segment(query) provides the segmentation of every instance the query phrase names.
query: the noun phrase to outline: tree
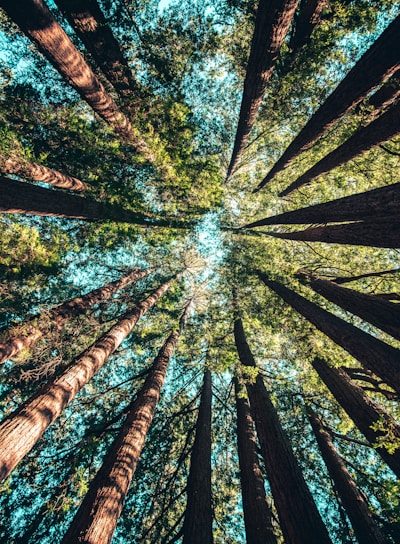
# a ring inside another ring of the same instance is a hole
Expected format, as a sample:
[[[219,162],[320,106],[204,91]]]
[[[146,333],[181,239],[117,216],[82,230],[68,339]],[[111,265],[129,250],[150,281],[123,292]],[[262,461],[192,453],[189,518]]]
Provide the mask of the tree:
[[[290,39],[289,46],[291,50],[290,66],[291,68],[301,49],[310,42],[312,31],[321,23],[323,11],[328,5],[328,0],[302,0],[300,3],[300,9],[294,20],[294,28],[291,34]]]

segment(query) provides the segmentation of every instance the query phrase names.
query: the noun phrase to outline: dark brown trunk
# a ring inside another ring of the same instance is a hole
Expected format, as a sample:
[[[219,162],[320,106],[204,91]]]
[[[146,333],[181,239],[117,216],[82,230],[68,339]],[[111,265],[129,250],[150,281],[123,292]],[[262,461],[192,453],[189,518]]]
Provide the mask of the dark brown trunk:
[[[398,68],[396,72],[390,77],[388,81],[369,98],[367,104],[369,112],[365,116],[368,121],[374,120],[384,110],[396,102],[400,96],[400,68]]]
[[[314,432],[320,451],[340,498],[341,502],[345,509],[353,528],[359,544],[385,544],[386,540],[374,520],[365,498],[364,494],[359,491],[355,482],[348,471],[343,460],[337,451],[328,432],[311,408],[308,408],[308,417]]]
[[[356,426],[372,445],[377,445],[382,438],[387,443],[394,442],[398,442],[400,438],[400,427],[392,417],[384,409],[369,398],[358,385],[353,382],[344,370],[337,368],[330,367],[324,360],[317,358],[313,362],[313,366],[332,394],[348,415],[352,419]],[[391,455],[385,447],[375,447],[376,451],[396,475],[400,479],[400,449],[397,448]],[[379,423],[380,430],[373,430],[371,427]]]
[[[237,439],[241,486],[244,518],[247,544],[276,544],[277,542],[273,529],[271,512],[266,501],[266,496],[263,476],[261,470],[257,453],[257,446],[253,420],[251,416],[250,409],[247,399],[242,396],[237,378],[235,378],[235,389],[237,420]]]
[[[294,31],[292,34],[289,45],[292,51],[291,58],[291,65],[293,61],[298,55],[303,46],[309,43],[311,39],[311,35],[315,27],[319,25],[321,21],[323,9],[328,5],[329,0],[302,0],[300,4],[300,8],[298,16],[295,17],[295,22]]]
[[[6,360],[13,357],[22,350],[31,347],[45,332],[49,328],[49,324],[56,327],[57,329],[61,329],[65,321],[72,317],[82,314],[95,305],[108,299],[119,290],[133,282],[137,281],[150,273],[152,269],[143,271],[135,270],[130,271],[119,279],[79,297],[67,301],[45,312],[44,316],[38,314],[12,327],[7,331],[8,339],[4,342],[0,344],[0,364]]]
[[[245,147],[265,91],[272,74],[283,41],[288,31],[299,0],[260,0],[258,7],[254,31],[244,85],[243,94],[237,130],[232,156],[227,174],[227,179],[232,174]]]
[[[327,155],[279,194],[282,197],[303,186],[310,183],[322,175],[377,146],[380,144],[389,140],[400,134],[400,103],[397,103],[376,119],[366,126],[361,127],[347,140],[337,148]]]
[[[156,304],[157,300],[167,291],[174,278],[162,285],[130,312],[126,314],[112,327],[72,362],[70,366],[59,376],[51,380],[29,399],[3,421],[0,426],[0,479],[5,479],[17,464],[33,447],[47,428],[62,412],[65,407],[74,399],[76,395],[89,381],[93,377],[129,334],[138,321],[146,311]]]
[[[329,544],[331,541],[302,474],[289,442],[288,438],[281,425],[279,419],[261,376],[258,374],[255,384],[248,382],[246,385],[250,401],[251,411],[255,424],[270,484],[275,506],[279,516],[280,524],[286,544]],[[234,325],[235,341],[241,363],[246,366],[256,366],[253,356],[246,340],[241,319],[236,319]]]
[[[278,294],[287,303],[302,315],[319,330],[325,334],[359,361],[365,367],[373,372],[400,394],[400,351],[396,349],[325,310],[289,289],[279,282],[269,279],[263,272],[258,272],[258,276],[267,286]]]
[[[212,389],[211,372],[207,369],[204,374],[204,379],[196,427],[195,438],[191,454],[190,469],[187,484],[187,502],[183,527],[183,544],[213,544],[212,521],[211,471],[211,423]]]
[[[400,36],[400,16],[398,16],[388,27],[356,64],[339,85],[306,124],[268,174],[258,186],[256,190],[259,190],[290,164],[304,151],[310,148],[314,142],[348,112],[358,104],[372,91],[398,70],[399,64]]]
[[[351,282],[366,278],[373,277],[380,277],[384,275],[392,274],[400,272],[400,267],[395,269],[391,269],[377,272],[371,272],[358,275],[354,276],[345,276],[337,277],[331,280],[332,281],[338,284],[342,284]]]

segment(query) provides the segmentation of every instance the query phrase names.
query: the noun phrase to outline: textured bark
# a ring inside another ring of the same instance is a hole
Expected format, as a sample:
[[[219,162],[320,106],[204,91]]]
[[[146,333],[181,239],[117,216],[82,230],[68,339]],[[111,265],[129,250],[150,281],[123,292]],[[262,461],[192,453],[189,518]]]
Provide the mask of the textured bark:
[[[246,398],[240,397],[240,388],[237,378],[235,378],[235,388],[237,419],[237,439],[243,509],[247,544],[276,544],[277,541],[273,531],[271,512],[266,501],[266,496],[263,476],[261,470],[257,453],[257,446],[253,420],[251,416],[249,403]]]
[[[399,216],[400,212],[400,183],[390,185],[323,203],[292,211],[287,212],[253,222],[242,227],[247,228],[266,225],[281,224],[309,224],[348,221],[355,221],[392,216]]]
[[[354,357],[366,368],[372,371],[384,381],[400,393],[400,351],[359,329],[353,325],[337,317],[289,289],[279,282],[269,279],[263,272],[258,272],[258,276],[268,287],[274,291],[287,303],[302,315],[319,330],[325,334]]]
[[[400,102],[391,107],[383,114],[366,126],[361,127],[348,139],[342,144],[319,161],[278,195],[282,197],[303,186],[310,183],[318,178],[322,175],[377,146],[391,139],[400,134]]]
[[[303,46],[309,43],[311,39],[311,35],[315,27],[319,25],[321,21],[323,9],[328,5],[329,0],[302,0],[300,4],[300,8],[298,16],[295,17],[295,22],[294,31],[290,39],[289,46],[292,50],[291,59],[291,66],[293,61],[298,55]]]
[[[211,472],[211,422],[212,390],[211,371],[205,371],[196,428],[195,438],[191,454],[190,469],[187,484],[187,502],[183,527],[183,544],[213,544],[212,521]]]
[[[312,409],[308,408],[308,417],[314,432],[320,451],[339,496],[349,518],[359,544],[386,544],[386,539],[376,524],[366,501],[364,494],[359,491],[355,482],[348,471],[343,460],[337,451],[328,432]]]
[[[270,484],[275,506],[277,510],[281,527],[286,544],[327,544],[331,541],[302,474],[289,442],[288,438],[281,425],[277,414],[260,375],[258,375],[255,383],[247,383],[246,385],[250,401],[251,411],[255,424]],[[234,325],[235,341],[241,363],[246,366],[256,366],[253,356],[246,340],[241,319],[236,319]]]
[[[299,0],[260,0],[258,7],[254,31],[244,85],[243,94],[238,124],[232,156],[227,174],[227,179],[232,174],[244,149],[253,125],[265,91],[272,74],[282,44],[288,31]]]
[[[179,328],[171,333],[155,358],[144,384],[132,406],[120,431],[105,457],[102,466],[96,475],[62,542],[66,544],[78,544],[84,542],[88,544],[108,544],[111,540],[123,508],[126,496],[131,482],[160,398],[161,390],[165,380],[169,362],[183,327],[186,313],[181,320]]]
[[[399,67],[400,55],[400,16],[398,16],[360,59],[338,86],[306,124],[268,174],[261,182],[255,190],[259,190],[290,164],[304,151],[310,148],[314,142],[348,112],[365,99],[367,95],[397,71]]]
[[[393,440],[398,442],[400,438],[400,427],[394,419],[380,406],[369,398],[358,385],[353,382],[344,370],[337,368],[330,367],[327,362],[317,357],[313,362],[313,366],[332,394],[368,441],[373,445],[387,434],[381,430],[376,431],[370,428],[379,421],[389,433]],[[396,449],[393,454],[388,453],[387,449],[383,447],[375,447],[376,451],[396,475],[400,479],[400,449]],[[385,438],[385,442],[390,442],[390,438]]]
[[[388,81],[369,98],[367,105],[370,110],[366,117],[368,121],[374,120],[384,110],[396,102],[400,96],[400,68],[398,68],[396,72],[390,77]]]
[[[162,285],[148,297],[123,316],[119,321],[73,361],[69,367],[59,376],[51,380],[0,424],[0,479],[5,479],[17,464],[33,447],[50,424],[61,414],[63,410],[98,371],[129,334],[143,314],[154,305],[157,301],[168,289],[174,278]]]
[[[8,329],[7,339],[2,343],[0,343],[0,364],[6,360],[13,357],[22,350],[31,347],[44,333],[50,324],[60,330],[67,319],[84,313],[96,304],[109,299],[114,293],[132,283],[137,281],[150,273],[151,269],[148,270],[131,270],[119,279],[90,292],[84,295],[65,302],[51,309],[44,315],[38,314]]]

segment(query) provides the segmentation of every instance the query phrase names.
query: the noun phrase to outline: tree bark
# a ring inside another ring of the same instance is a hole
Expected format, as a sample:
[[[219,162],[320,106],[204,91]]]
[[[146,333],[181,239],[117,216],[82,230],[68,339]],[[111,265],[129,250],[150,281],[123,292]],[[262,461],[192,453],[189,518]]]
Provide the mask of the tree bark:
[[[50,424],[61,414],[63,410],[98,371],[130,333],[138,321],[148,309],[155,305],[158,300],[169,288],[174,278],[161,285],[161,286],[124,316],[112,327],[73,361],[69,367],[59,376],[52,379],[46,384],[32,397],[6,418],[0,425],[0,480],[5,479],[17,464],[33,447]]]
[[[257,446],[253,422],[248,401],[240,395],[240,388],[237,378],[234,378],[237,416],[237,439],[243,509],[247,544],[276,544],[277,542],[273,529],[272,522],[272,516],[267,503],[263,476],[261,470],[257,453]]]
[[[398,16],[387,28],[369,49],[360,59],[338,86],[306,124],[268,174],[257,187],[256,191],[262,188],[291,163],[303,152],[310,148],[314,142],[348,112],[363,100],[372,91],[397,71],[399,67],[400,33],[400,16]]]
[[[265,91],[272,74],[282,44],[288,31],[299,0],[260,0],[258,7],[254,31],[244,85],[243,94],[238,124],[232,156],[227,174],[227,179],[231,176],[245,147]]]
[[[383,438],[387,443],[400,440],[400,427],[392,417],[380,406],[369,398],[358,385],[353,382],[344,370],[329,366],[326,361],[319,358],[315,358],[312,364],[315,369],[332,394],[361,432],[372,445],[379,443],[379,440]],[[400,479],[400,449],[397,448],[391,455],[385,447],[375,447],[376,451],[396,475]],[[386,434],[383,430],[374,430],[370,427],[378,422],[386,430]]]
[[[30,347],[43,335],[50,324],[60,330],[67,319],[84,313],[90,308],[99,303],[109,299],[116,292],[130,284],[137,281],[150,273],[152,269],[140,271],[135,269],[130,271],[119,279],[92,291],[84,295],[65,302],[45,312],[44,315],[38,314],[31,317],[13,326],[7,330],[7,340],[0,344],[0,364],[6,360],[13,357],[22,350]]]
[[[367,121],[373,121],[381,112],[395,103],[400,98],[400,68],[398,68],[394,74],[390,77],[386,83],[379,88],[368,100],[367,106],[370,108],[370,112],[366,115]]]
[[[328,5],[329,0],[301,0],[299,14],[295,18],[294,30],[290,39],[289,46],[292,51],[290,59],[290,65],[293,66],[293,62],[298,55],[301,49],[310,42],[312,33],[315,27],[321,23],[323,9]]]
[[[62,542],[66,544],[78,544],[84,542],[88,544],[108,544],[111,540],[123,508],[126,496],[131,482],[160,398],[161,390],[165,380],[169,362],[183,327],[187,312],[181,318],[179,328],[171,333],[155,358],[144,384],[132,406],[120,431],[105,457],[102,466],[96,475]]]
[[[204,379],[196,427],[195,438],[191,454],[190,469],[187,484],[187,502],[183,527],[183,544],[213,544],[212,521],[211,470],[211,423],[212,389],[211,372],[207,369],[204,374]]]
[[[400,351],[372,336],[314,304],[277,281],[271,280],[262,272],[257,272],[258,276],[268,287],[274,291],[287,303],[302,315],[319,330],[325,334],[354,357],[366,368],[372,371],[400,394]]]
[[[375,522],[364,495],[359,491],[355,482],[348,471],[343,460],[337,451],[333,443],[329,434],[325,429],[321,421],[309,406],[307,410],[309,420],[318,444],[320,451],[340,498],[341,502],[345,509],[353,528],[359,544],[386,544],[386,539]]]
[[[279,516],[280,524],[286,544],[329,544],[331,541],[305,481],[291,447],[287,436],[282,427],[261,376],[258,374],[255,384],[248,382],[246,385],[250,401],[251,411],[255,424],[276,508]],[[235,341],[241,363],[246,366],[256,367],[255,361],[246,340],[241,319],[236,319],[234,325]]]
[[[348,139],[342,144],[319,161],[279,194],[280,197],[286,196],[295,190],[315,180],[321,176],[342,165],[350,160],[391,139],[400,134],[400,102],[391,107],[383,114],[366,126],[361,127]]]
[[[342,284],[351,282],[366,278],[373,277],[381,277],[381,276],[400,272],[400,267],[395,269],[391,269],[382,271],[366,273],[354,276],[343,276],[337,277],[331,280],[337,284]]]

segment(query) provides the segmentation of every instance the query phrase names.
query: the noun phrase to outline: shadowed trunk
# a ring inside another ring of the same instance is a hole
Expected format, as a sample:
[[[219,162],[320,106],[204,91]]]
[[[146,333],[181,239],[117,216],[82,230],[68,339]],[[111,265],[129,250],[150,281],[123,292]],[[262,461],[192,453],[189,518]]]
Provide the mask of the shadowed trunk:
[[[265,91],[272,74],[283,41],[288,31],[299,0],[260,0],[258,7],[254,31],[244,85],[243,94],[238,124],[232,156],[227,174],[227,179],[231,176],[245,147]]]
[[[47,428],[62,412],[65,407],[73,400],[78,393],[100,369],[110,356],[130,333],[138,321],[148,309],[150,309],[169,288],[174,278],[162,285],[144,300],[127,313],[112,327],[79,356],[75,358],[69,367],[57,377],[46,383],[34,396],[29,399],[3,421],[0,426],[0,479],[5,479],[21,459],[30,451]]]
[[[370,277],[380,277],[384,275],[392,274],[400,272],[400,267],[395,269],[391,269],[377,272],[371,272],[358,275],[354,276],[343,276],[337,277],[331,280],[337,284],[347,283]]]
[[[290,57],[289,67],[293,66],[294,62],[304,45],[306,45],[310,42],[312,33],[315,27],[319,25],[321,21],[323,9],[328,5],[329,0],[301,0],[299,14],[295,18],[294,30],[290,39],[289,46],[292,51]]]
[[[315,435],[320,451],[339,496],[349,518],[359,544],[386,544],[386,539],[375,522],[372,514],[365,499],[365,495],[358,490],[355,482],[348,471],[343,460],[337,451],[328,432],[312,409],[308,407],[308,417]]]
[[[400,67],[380,89],[379,89],[368,99],[367,106],[370,111],[366,115],[366,119],[369,121],[373,121],[384,110],[396,102],[400,96]]]
[[[279,419],[260,374],[258,374],[255,383],[248,382],[246,385],[250,401],[251,411],[255,424],[275,505],[279,516],[280,524],[286,544],[329,544],[331,541],[302,474],[289,442],[288,438],[281,425]],[[241,363],[246,366],[256,367],[255,361],[246,340],[241,319],[236,319],[234,325],[235,341]]]
[[[277,540],[274,534],[271,520],[272,516],[266,500],[266,496],[263,476],[261,470],[257,453],[257,444],[254,430],[254,426],[250,411],[250,407],[247,399],[242,397],[239,385],[237,378],[234,377],[237,418],[237,439],[243,509],[247,544],[276,544]]]
[[[360,59],[338,86],[306,124],[268,174],[257,187],[256,192],[269,182],[280,172],[290,164],[304,151],[310,148],[314,142],[349,111],[366,98],[367,95],[397,71],[399,67],[400,35],[400,16],[398,16]]]
[[[108,299],[115,293],[131,283],[135,282],[149,274],[152,269],[142,271],[138,270],[132,270],[119,279],[90,292],[82,296],[69,300],[45,312],[44,315],[38,314],[31,317],[13,326],[7,330],[7,340],[0,344],[0,364],[6,360],[13,357],[22,350],[30,347],[49,329],[49,325],[54,326],[58,329],[61,329],[65,321],[72,317],[82,314],[95,305]]]
[[[315,358],[312,365],[337,401],[342,407],[353,421],[356,426],[372,445],[378,444],[380,439],[386,442],[398,442],[400,439],[400,427],[394,419],[380,406],[372,400],[363,392],[362,388],[355,384],[344,370],[337,368],[330,367],[324,359]],[[398,477],[400,477],[400,449],[397,448],[391,455],[385,447],[375,447],[376,451]],[[377,424],[378,422],[380,430],[373,430],[371,427]]]
[[[289,289],[279,282],[269,279],[263,272],[257,272],[258,276],[268,287],[274,291],[287,303],[302,315],[319,330],[325,334],[354,357],[365,367],[373,372],[400,394],[400,351],[396,349],[325,310]]]
[[[204,374],[204,378],[196,427],[195,438],[192,450],[190,464],[190,470],[187,482],[187,502],[183,527],[183,544],[213,544],[212,521],[211,470],[211,424],[212,390],[211,372],[207,369]]]

